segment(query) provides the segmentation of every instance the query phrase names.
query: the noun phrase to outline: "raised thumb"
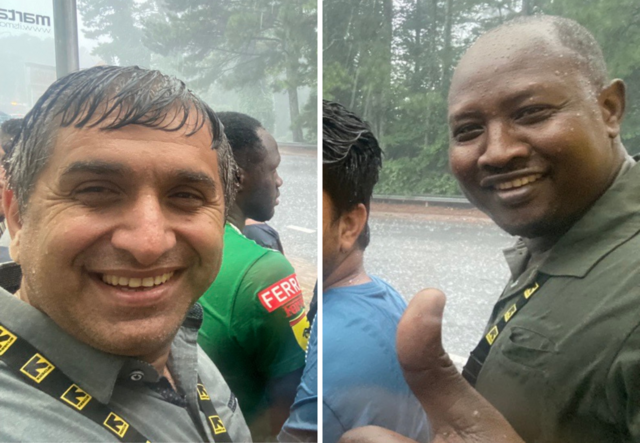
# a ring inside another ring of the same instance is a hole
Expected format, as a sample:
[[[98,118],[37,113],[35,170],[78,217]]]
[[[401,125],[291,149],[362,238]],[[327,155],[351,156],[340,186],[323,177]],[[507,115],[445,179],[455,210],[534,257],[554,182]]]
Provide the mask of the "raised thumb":
[[[398,326],[397,337],[397,353],[407,382],[427,413],[436,440],[452,441],[495,442],[523,442],[498,411],[494,408],[467,383],[460,374],[442,346],[442,319],[446,299],[443,293],[436,289],[425,289],[417,294],[411,301]]]

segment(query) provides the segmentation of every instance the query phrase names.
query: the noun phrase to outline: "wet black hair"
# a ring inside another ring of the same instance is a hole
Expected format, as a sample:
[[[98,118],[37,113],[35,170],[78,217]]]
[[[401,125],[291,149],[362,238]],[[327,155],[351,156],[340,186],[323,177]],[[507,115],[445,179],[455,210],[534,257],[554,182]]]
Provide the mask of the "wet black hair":
[[[256,163],[262,160],[264,154],[265,148],[257,133],[258,129],[263,128],[262,124],[256,119],[246,114],[235,112],[221,112],[216,114],[223,125],[225,134],[228,140],[236,162],[243,169],[250,169],[252,163]]]
[[[190,124],[188,136],[193,135],[206,125],[212,135],[212,149],[218,151],[219,171],[224,188],[225,200],[228,208],[231,204],[235,190],[234,174],[235,166],[221,125],[214,111],[204,102],[189,90],[183,82],[160,72],[136,67],[98,66],[72,73],[59,79],[51,85],[25,117],[18,137],[14,141],[12,154],[6,157],[4,162],[9,185],[15,192],[20,211],[24,211],[38,175],[46,165],[54,147],[58,129],[62,127],[88,128],[97,127],[101,130],[114,130],[130,125],[140,125],[165,131],[177,131],[186,126],[190,116],[195,116],[195,122]]]
[[[382,165],[382,151],[376,138],[371,131],[368,125],[357,116],[338,103],[323,100],[323,190],[329,195],[336,210],[336,218],[361,203],[369,210],[373,189],[378,180],[380,169]],[[364,250],[370,241],[368,222],[358,240],[358,245]]]

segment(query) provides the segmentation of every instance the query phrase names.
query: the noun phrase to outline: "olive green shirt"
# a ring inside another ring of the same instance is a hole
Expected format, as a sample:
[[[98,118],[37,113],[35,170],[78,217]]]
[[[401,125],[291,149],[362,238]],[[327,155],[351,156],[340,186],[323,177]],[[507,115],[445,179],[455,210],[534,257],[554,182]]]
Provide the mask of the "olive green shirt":
[[[477,380],[476,389],[496,407],[527,442],[640,442],[640,163],[624,172],[594,205],[555,245],[544,257],[527,267],[528,257],[521,245],[511,250],[510,266],[514,275],[493,310],[487,331],[507,310],[526,288],[533,286],[540,273],[551,276],[508,323],[495,341]],[[520,266],[514,258],[520,256]]]
[[[161,394],[146,384],[160,381],[160,376],[150,364],[134,359],[107,354],[76,340],[64,332],[48,316],[0,288],[0,322],[8,329],[29,342],[55,366],[97,401],[106,405],[151,441],[192,442],[203,441],[204,434],[209,441],[215,441],[207,424],[207,418],[199,409],[196,386],[199,374],[227,431],[234,442],[251,442],[251,437],[237,402],[216,367],[196,343],[197,333],[202,317],[202,309],[196,305],[190,312],[174,339],[168,364],[179,394],[183,395],[184,405],[180,406],[165,400]],[[78,411],[27,383],[0,360],[0,442],[72,442],[121,441],[116,435],[83,415]],[[4,339],[0,336],[0,349]]]

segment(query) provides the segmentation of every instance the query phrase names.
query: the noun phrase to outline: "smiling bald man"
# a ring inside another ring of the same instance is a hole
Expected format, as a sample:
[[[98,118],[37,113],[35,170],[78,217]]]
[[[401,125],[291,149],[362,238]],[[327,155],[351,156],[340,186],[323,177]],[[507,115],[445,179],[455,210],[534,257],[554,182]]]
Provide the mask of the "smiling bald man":
[[[520,237],[515,246],[504,251],[512,276],[495,306],[481,340],[464,368],[464,382],[440,345],[440,325],[444,300],[440,292],[432,290],[414,297],[398,329],[398,352],[407,380],[430,417],[437,442],[629,442],[640,440],[640,234],[640,166],[627,153],[620,139],[620,128],[625,106],[625,87],[621,80],[609,80],[601,50],[592,35],[576,22],[559,17],[535,16],[509,22],[480,37],[463,56],[456,69],[449,94],[450,166],[467,197],[508,233]],[[368,428],[346,436],[344,442],[406,441],[383,430]]]

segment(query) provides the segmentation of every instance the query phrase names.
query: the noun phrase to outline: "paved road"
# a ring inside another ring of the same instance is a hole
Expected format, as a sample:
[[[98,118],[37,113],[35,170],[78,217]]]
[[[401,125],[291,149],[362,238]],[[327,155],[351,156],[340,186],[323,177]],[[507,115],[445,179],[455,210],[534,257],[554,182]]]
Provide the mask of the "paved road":
[[[445,312],[444,343],[447,351],[465,359],[478,342],[492,307],[507,280],[508,269],[500,250],[514,242],[512,238],[490,223],[482,220],[452,221],[430,220],[424,217],[400,217],[373,212],[371,218],[372,240],[365,256],[365,263],[368,271],[386,280],[408,299],[423,287],[435,287],[444,291],[448,300]]]
[[[278,171],[284,182],[281,188],[280,204],[276,208],[275,217],[268,223],[279,232],[286,255],[295,267],[306,299],[310,298],[311,291],[317,276],[317,256],[318,252],[317,241],[317,207],[318,203],[317,194],[317,162],[316,151],[294,151],[281,149],[281,164]]]

